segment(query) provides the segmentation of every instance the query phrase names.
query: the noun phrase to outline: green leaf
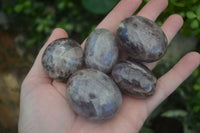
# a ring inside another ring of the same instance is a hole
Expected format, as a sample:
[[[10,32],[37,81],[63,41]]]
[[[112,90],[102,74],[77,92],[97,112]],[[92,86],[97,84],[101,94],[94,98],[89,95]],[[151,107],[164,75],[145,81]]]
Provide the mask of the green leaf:
[[[42,32],[44,28],[44,25],[43,24],[39,24],[36,29],[37,32]]]
[[[169,110],[165,112],[160,116],[172,118],[179,117],[185,117],[187,114],[188,113],[184,110]]]
[[[24,8],[22,4],[19,4],[14,7],[15,12],[20,13],[23,9]]]
[[[31,7],[31,1],[25,1],[24,3],[24,7],[29,8]]]
[[[119,0],[82,0],[82,5],[83,3],[84,8],[91,12],[95,14],[104,14],[110,11],[114,6],[115,5],[116,5]]]
[[[63,10],[64,10],[66,5],[65,1],[61,1],[63,2],[58,3],[58,9]]]
[[[163,23],[161,21],[158,21],[156,22],[160,27]]]
[[[198,9],[196,11],[197,16],[200,16],[200,7],[198,7]]]
[[[65,25],[65,29],[68,31],[72,31],[74,29],[74,25],[69,23]]]
[[[183,17],[185,17],[185,12],[180,12],[179,15]]]
[[[192,29],[197,29],[199,27],[199,23],[198,20],[194,19],[196,20],[192,21],[192,24],[191,22],[190,26]]]
[[[190,11],[189,10],[186,14],[186,15],[189,19],[193,19],[197,16],[196,15],[194,12]]]
[[[193,109],[194,112],[199,112],[200,110],[200,106],[196,105],[198,106],[194,106]]]
[[[196,84],[192,87],[194,87],[194,90],[199,91],[200,91],[200,85]]]

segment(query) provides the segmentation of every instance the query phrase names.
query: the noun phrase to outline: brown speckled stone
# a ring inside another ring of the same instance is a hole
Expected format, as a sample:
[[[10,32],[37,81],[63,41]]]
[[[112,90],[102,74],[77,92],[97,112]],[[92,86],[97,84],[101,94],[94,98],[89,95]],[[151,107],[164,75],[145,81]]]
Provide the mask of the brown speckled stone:
[[[146,62],[152,62],[158,60],[165,54],[167,47],[168,42],[166,36],[160,27],[154,22],[146,18],[139,16],[133,16],[123,20],[120,24],[117,30],[117,36],[120,42],[120,46],[128,52],[129,56],[130,56],[136,60]]]
[[[96,29],[90,34],[85,44],[85,48],[84,55],[85,63],[87,68],[91,68],[99,70],[105,73],[109,73],[116,62],[118,58],[118,47],[117,42],[115,37],[111,32],[106,29]]]
[[[42,64],[45,70],[51,78],[60,80],[65,81],[70,75],[76,71],[81,68],[83,60],[83,53],[81,48],[79,44],[75,41],[71,39],[67,38],[60,38],[62,39],[58,39],[49,44],[45,51],[44,52],[42,58]]]
[[[72,108],[76,113],[85,117],[92,120],[103,120],[111,118],[114,114],[116,114],[120,107],[122,102],[122,97],[118,87],[110,77],[109,77],[105,74],[97,70],[93,69],[83,69],[85,70],[80,70],[73,74],[69,79],[67,83],[67,97],[70,104]]]
[[[145,66],[136,62],[124,61],[125,62],[121,62],[115,65],[112,71],[112,76],[114,80],[123,92],[124,92],[132,96],[134,96],[140,98],[144,98],[153,95],[156,89],[156,82],[157,80],[153,73]]]

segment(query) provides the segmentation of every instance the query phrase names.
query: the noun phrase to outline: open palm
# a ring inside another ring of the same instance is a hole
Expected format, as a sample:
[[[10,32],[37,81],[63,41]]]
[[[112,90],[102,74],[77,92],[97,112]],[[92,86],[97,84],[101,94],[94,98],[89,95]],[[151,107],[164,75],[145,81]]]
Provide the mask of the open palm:
[[[165,99],[185,80],[200,63],[200,54],[193,52],[186,55],[167,73],[158,79],[156,93],[152,97],[145,99],[136,99],[123,95],[123,101],[122,106],[117,114],[109,120],[102,122],[96,122],[90,121],[74,113],[71,109],[66,99],[66,84],[58,81],[52,80],[44,71],[41,64],[41,57],[43,52],[49,43],[58,38],[68,37],[67,33],[64,30],[57,28],[52,33],[49,39],[43,47],[37,57],[33,66],[24,81],[21,88],[20,106],[19,129],[19,133],[80,133],[134,133],[139,131],[148,115]],[[96,28],[106,28],[115,34],[117,27],[121,20],[132,15],[141,3],[141,0],[121,0],[118,4]],[[154,21],[167,6],[168,2],[167,0],[152,0],[139,11],[137,15],[146,17]],[[167,36],[169,42],[170,42],[182,25],[183,21],[179,15],[170,15],[161,27]],[[156,63],[146,64],[151,70],[155,65]],[[84,49],[84,42],[82,46]]]

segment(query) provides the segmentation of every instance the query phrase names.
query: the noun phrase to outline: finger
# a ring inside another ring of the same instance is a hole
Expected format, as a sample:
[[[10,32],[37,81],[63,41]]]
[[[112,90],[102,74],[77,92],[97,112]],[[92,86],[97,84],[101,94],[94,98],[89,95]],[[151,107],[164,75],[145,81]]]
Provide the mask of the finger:
[[[36,59],[28,75],[29,76],[33,76],[45,78],[49,78],[47,74],[45,72],[42,66],[41,62],[41,58],[44,51],[49,44],[50,43],[55,40],[60,38],[64,38],[68,37],[67,33],[62,29],[60,28],[56,28],[56,30],[55,28],[47,41],[41,49],[37,57],[36,58]]]
[[[169,44],[179,30],[182,26],[183,24],[183,19],[180,15],[176,14],[174,14],[170,16],[164,23],[161,28],[162,28],[162,29],[167,37],[169,43],[167,44]]]
[[[139,6],[141,4],[142,0],[121,0],[116,6],[104,19],[96,28],[105,28],[109,30],[114,33],[115,33],[118,26],[121,21],[126,18],[131,16],[136,10]]]
[[[159,79],[158,78],[157,84],[157,88],[156,92],[153,97],[152,97],[145,101],[147,101],[147,107],[149,115],[163,100],[164,100],[184,81],[200,64],[200,54],[196,52],[191,52],[183,57],[173,68]]]
[[[167,37],[168,41],[168,43],[169,45],[171,41],[180,29],[181,28],[183,24],[183,20],[181,16],[176,14],[175,14],[173,15],[172,15],[169,17],[167,19],[164,23],[161,28],[162,28],[163,31]],[[153,69],[156,65],[158,62],[159,61],[152,63],[145,63],[145,64],[149,69]]]
[[[142,16],[150,19],[154,21],[156,20],[156,19],[160,14],[168,5],[168,0],[151,0],[138,12],[137,16]]]
[[[103,28],[107,29],[112,32],[115,33],[118,26],[121,21],[126,18],[131,16],[137,9],[141,3],[143,1],[141,0],[121,0],[113,9],[100,23],[96,28]],[[85,45],[85,41],[84,41],[81,46],[84,50]]]

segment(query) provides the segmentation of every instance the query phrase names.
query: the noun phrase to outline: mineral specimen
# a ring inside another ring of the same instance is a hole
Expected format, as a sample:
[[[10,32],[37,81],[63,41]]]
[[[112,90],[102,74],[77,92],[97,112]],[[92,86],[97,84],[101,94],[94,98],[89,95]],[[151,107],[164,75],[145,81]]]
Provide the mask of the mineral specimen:
[[[50,43],[44,52],[42,58],[42,64],[45,70],[51,78],[60,80],[65,81],[72,73],[76,71],[82,67],[83,57],[83,53],[81,48],[79,44],[75,41],[71,39],[65,38],[60,38],[62,39],[58,39]]]
[[[124,61],[125,62],[121,62],[115,65],[112,71],[112,76],[114,80],[122,91],[130,95],[140,98],[144,98],[153,95],[156,89],[156,78],[150,70],[145,66],[136,62]]]
[[[76,113],[92,120],[104,120],[110,118],[115,114],[116,114],[119,109],[122,102],[122,97],[118,87],[110,77],[109,77],[105,74],[97,70],[91,69],[83,69],[85,70],[80,70],[73,74],[69,79],[67,83],[67,97],[70,104],[72,108]]]
[[[129,56],[133,58],[138,61],[147,62],[153,62],[158,60],[165,54],[167,47],[167,43],[168,43],[166,35],[164,33],[160,27],[154,22],[146,18],[139,16],[133,16],[123,20],[120,24],[117,30],[117,36],[120,42],[120,46],[128,52]]]
[[[85,49],[84,53],[85,63],[87,68],[91,68],[99,70],[105,73],[106,73],[110,72],[113,66],[116,62],[118,58],[118,47],[117,42],[115,37],[111,32],[106,29],[96,29],[90,34],[85,44]]]

